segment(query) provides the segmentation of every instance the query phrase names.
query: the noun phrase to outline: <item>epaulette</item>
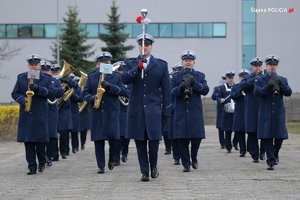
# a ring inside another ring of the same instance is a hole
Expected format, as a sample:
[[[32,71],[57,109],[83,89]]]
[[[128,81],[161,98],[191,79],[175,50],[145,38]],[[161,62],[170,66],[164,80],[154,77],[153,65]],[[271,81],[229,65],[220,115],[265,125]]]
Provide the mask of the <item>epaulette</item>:
[[[166,62],[166,61],[159,58],[155,58],[159,61],[162,62],[167,65],[169,64]]]
[[[23,73],[18,74],[17,78],[22,77],[20,76],[26,75],[27,72],[23,72]]]
[[[202,76],[205,80],[205,74],[199,71],[196,71],[198,75]]]

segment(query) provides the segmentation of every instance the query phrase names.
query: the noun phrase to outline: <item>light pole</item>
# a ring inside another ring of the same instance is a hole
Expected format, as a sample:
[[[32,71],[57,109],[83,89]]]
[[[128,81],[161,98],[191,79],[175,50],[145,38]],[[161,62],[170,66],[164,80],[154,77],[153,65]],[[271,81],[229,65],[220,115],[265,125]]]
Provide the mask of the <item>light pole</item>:
[[[56,7],[57,12],[56,29],[57,34],[56,41],[57,53],[56,57],[57,55],[56,61],[59,66],[60,64],[60,51],[59,36],[60,32],[59,25],[59,2],[58,4],[59,0],[57,0],[56,5],[57,3],[57,9]]]

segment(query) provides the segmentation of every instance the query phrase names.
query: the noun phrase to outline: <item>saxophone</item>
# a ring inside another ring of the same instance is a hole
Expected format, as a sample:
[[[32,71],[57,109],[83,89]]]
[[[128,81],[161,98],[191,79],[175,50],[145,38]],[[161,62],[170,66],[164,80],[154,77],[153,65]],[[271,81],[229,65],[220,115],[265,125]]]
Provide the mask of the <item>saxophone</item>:
[[[25,112],[30,112],[32,103],[32,98],[34,94],[34,93],[30,88],[30,84],[33,84],[33,80],[34,79],[30,78],[28,80],[28,90],[26,91],[26,95],[27,97],[25,99]]]
[[[104,80],[105,76],[105,73],[102,73],[100,78],[99,81],[97,91],[97,95],[96,93],[94,104],[94,108],[97,109],[100,107],[100,102],[101,104],[103,93],[104,95],[105,90],[101,85],[101,84]]]

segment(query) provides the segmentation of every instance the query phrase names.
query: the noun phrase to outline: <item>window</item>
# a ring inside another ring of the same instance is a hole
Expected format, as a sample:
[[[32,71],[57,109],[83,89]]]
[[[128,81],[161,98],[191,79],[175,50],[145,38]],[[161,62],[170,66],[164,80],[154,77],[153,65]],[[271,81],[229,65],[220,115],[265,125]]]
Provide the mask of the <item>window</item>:
[[[27,24],[23,25],[19,25],[18,30],[18,36],[22,38],[30,38],[32,35],[32,29],[31,25]]]
[[[5,27],[7,26],[4,25],[0,25],[0,38],[5,38]]]
[[[158,37],[159,36],[158,25],[157,23],[153,24],[148,24],[146,27],[147,33],[153,36],[154,37]]]
[[[203,37],[212,37],[213,29],[212,23],[204,23],[203,26]]]
[[[225,23],[214,23],[213,26],[213,37],[225,37],[226,35],[226,28]]]
[[[57,36],[57,26],[53,24],[47,24],[49,25],[45,25],[45,37],[48,38],[53,38]]]
[[[256,39],[255,35],[256,31],[255,24],[253,23],[244,23],[243,26],[243,40],[242,44],[245,45],[255,45],[256,41]]]
[[[126,24],[124,30],[123,28],[123,33],[128,34],[130,38],[131,36],[132,38],[132,24]]]
[[[7,25],[6,29],[7,31],[7,38],[14,38],[18,37],[18,25]]]
[[[199,37],[203,37],[203,23],[199,23],[199,29],[198,34],[199,32]]]
[[[86,28],[87,37],[91,37],[94,38],[98,37],[99,33],[99,31],[98,33],[99,29],[98,24],[88,24],[87,23]]]
[[[35,24],[37,25],[32,25],[32,37],[35,37],[40,38],[44,37],[44,25],[40,24]]]
[[[249,67],[250,65],[249,63],[252,58],[256,57],[256,46],[252,45],[254,46],[243,46],[243,59],[244,67]]]
[[[173,32],[173,37],[185,37],[185,23],[174,23],[173,25],[172,34]]]
[[[134,37],[134,38],[138,36],[140,34],[142,34],[142,25],[140,24],[132,24],[133,28],[132,29],[132,37]]]
[[[256,8],[256,4],[255,0],[252,0],[248,1],[243,1],[243,21],[246,22],[255,22],[256,20],[256,14],[255,12],[251,12],[251,7],[254,8]]]
[[[198,37],[198,24],[196,23],[187,23],[186,26],[186,37]]]
[[[172,24],[160,24],[159,27],[159,37],[171,37],[172,35],[171,36],[172,32]]]

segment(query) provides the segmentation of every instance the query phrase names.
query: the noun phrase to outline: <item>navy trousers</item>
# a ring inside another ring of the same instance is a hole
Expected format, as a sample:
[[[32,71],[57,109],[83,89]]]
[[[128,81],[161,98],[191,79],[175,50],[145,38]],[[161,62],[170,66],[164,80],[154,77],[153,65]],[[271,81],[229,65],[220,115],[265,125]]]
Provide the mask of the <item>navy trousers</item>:
[[[94,141],[95,148],[95,152],[97,163],[98,168],[105,168],[105,140],[97,140],[99,141]],[[115,162],[116,158],[115,158],[116,153],[116,149],[117,141],[115,140],[108,140],[109,146],[109,163]]]
[[[72,149],[78,149],[79,147],[79,145],[78,132],[71,132],[71,143]]]
[[[166,153],[167,152],[171,152],[171,146],[172,148],[171,140],[168,139],[168,135],[166,134],[164,135],[163,136],[165,148]]]
[[[24,142],[25,146],[26,160],[28,164],[28,169],[36,171],[37,169],[37,167],[36,156],[38,159],[39,166],[44,166],[46,162],[46,144],[48,143],[42,142]]]
[[[69,131],[61,131],[59,132],[60,136],[59,143],[60,154],[63,155],[68,155],[70,150],[69,145]]]
[[[171,140],[172,146],[173,159],[175,160],[179,160],[180,159],[180,155],[179,150],[178,143],[176,139],[172,139],[174,140]]]
[[[240,154],[246,154],[246,145],[245,132],[237,131],[235,133],[238,139],[239,146],[240,150]]]
[[[268,165],[272,165],[272,166],[276,164],[276,158],[280,157],[279,156],[279,151],[282,145],[283,141],[283,139],[262,139],[266,152],[267,156],[267,161],[266,161]]]
[[[180,156],[182,164],[184,167],[188,167],[192,164],[191,163],[197,162],[197,156],[201,141],[201,139],[199,138],[195,138],[191,139],[177,139],[177,142]],[[189,151],[189,145],[191,142],[191,151]]]
[[[84,130],[80,131],[80,139],[81,147],[84,147],[86,142],[87,132],[87,130]]]
[[[226,141],[225,143],[225,138],[224,131],[221,130],[221,128],[218,128],[219,142],[222,148],[223,145],[225,148]]]
[[[54,155],[56,147],[57,138],[50,138],[49,141],[49,143],[47,143],[46,150],[47,160],[50,160],[54,158]]]
[[[231,150],[232,148],[232,143],[231,139],[232,131],[225,131],[225,145],[227,150]]]
[[[117,151],[116,158],[117,160],[115,161],[120,161],[120,155],[127,155],[128,153],[128,149],[130,141],[131,140],[124,137],[125,136],[120,136],[120,140],[117,140]]]
[[[159,140],[150,140],[144,139],[146,140],[135,140],[135,142],[137,150],[138,157],[140,168],[141,173],[149,173],[149,163],[151,168],[155,166],[155,167],[157,166],[157,162],[159,145]],[[147,145],[148,143],[149,153],[149,157],[148,154],[147,149]]]
[[[259,158],[259,148],[258,144],[257,133],[255,132],[248,132],[248,140],[249,148],[248,146],[249,152],[251,156],[254,160],[258,160]]]

